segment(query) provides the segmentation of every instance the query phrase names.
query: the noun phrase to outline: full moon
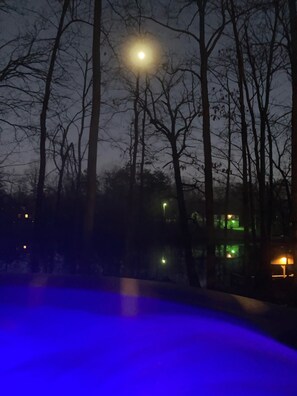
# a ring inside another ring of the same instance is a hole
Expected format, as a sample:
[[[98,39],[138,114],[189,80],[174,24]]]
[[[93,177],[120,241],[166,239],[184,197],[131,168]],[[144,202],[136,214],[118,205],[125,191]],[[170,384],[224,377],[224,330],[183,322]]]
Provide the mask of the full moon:
[[[145,71],[147,72],[151,70],[157,62],[159,49],[158,44],[149,39],[139,38],[132,38],[126,42],[123,46],[123,58],[128,67],[135,71]]]
[[[139,51],[141,52],[138,52],[138,57],[141,61],[142,60],[145,58],[145,53],[143,51]]]

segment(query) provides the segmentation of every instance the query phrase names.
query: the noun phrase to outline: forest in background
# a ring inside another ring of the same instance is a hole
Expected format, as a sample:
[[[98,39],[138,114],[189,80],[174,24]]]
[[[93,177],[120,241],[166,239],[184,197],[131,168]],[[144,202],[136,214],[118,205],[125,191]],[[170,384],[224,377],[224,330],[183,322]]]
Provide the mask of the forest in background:
[[[125,269],[123,275],[134,276],[142,253],[157,241],[180,247],[185,272],[190,285],[199,286],[199,261],[194,251],[198,243],[204,246],[201,253],[209,287],[214,286],[218,278],[217,239],[214,217],[218,212],[226,217],[236,209],[240,217],[244,250],[242,270],[244,274],[257,273],[262,280],[270,278],[271,247],[275,236],[285,236],[290,243],[289,248],[295,254],[297,223],[296,153],[297,37],[296,2],[292,0],[274,1],[209,0],[161,2],[64,0],[54,1],[0,2],[1,35],[0,50],[0,103],[2,240],[6,241],[9,213],[31,215],[30,230],[21,226],[19,231],[29,236],[27,257],[32,271],[53,271],[52,263],[57,254],[70,256],[67,271],[91,272],[99,251],[118,251],[112,272],[117,272],[122,265]],[[129,47],[136,43],[150,49],[153,54],[150,64],[144,67],[129,59]],[[164,227],[163,199],[174,201],[176,223]],[[193,231],[191,214],[196,211],[202,219],[199,232]],[[16,252],[7,241],[3,246],[3,261]],[[105,172],[99,166],[105,158],[119,167]],[[112,260],[106,252],[104,263],[107,267]],[[256,254],[258,258],[256,267],[249,264]]]

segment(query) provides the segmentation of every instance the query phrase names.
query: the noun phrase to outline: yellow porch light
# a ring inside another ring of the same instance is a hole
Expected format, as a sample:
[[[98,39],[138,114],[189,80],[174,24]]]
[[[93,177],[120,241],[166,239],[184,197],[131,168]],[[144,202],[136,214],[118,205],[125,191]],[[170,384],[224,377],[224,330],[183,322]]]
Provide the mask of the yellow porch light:
[[[285,278],[289,275],[287,275],[286,271],[287,265],[293,265],[294,263],[294,259],[292,254],[288,253],[289,254],[283,254],[276,257],[272,260],[271,261],[271,265],[277,265],[281,266],[282,270],[282,275],[272,275],[272,277],[280,277]],[[293,276],[294,275],[290,275],[288,276]]]
[[[284,255],[285,254],[281,255],[280,255],[274,258],[271,262],[272,265],[293,265],[294,263],[293,255],[292,254],[288,254]]]

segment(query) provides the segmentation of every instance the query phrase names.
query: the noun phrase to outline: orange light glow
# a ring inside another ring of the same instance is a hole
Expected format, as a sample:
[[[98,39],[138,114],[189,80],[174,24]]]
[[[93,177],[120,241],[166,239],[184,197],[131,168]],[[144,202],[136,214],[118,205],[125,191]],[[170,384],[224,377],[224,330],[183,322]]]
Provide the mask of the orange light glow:
[[[294,264],[294,260],[293,255],[288,253],[289,254],[283,254],[276,257],[272,260],[271,259],[271,264],[274,265],[278,265],[280,266],[282,270],[282,274],[281,275],[277,274],[272,274],[272,277],[275,278],[285,278],[289,276],[290,277],[294,276],[294,274],[287,274],[287,267],[288,265],[292,265]]]
[[[294,264],[294,260],[292,254],[288,254],[286,255],[281,255],[274,258],[271,262],[272,265],[292,265]]]

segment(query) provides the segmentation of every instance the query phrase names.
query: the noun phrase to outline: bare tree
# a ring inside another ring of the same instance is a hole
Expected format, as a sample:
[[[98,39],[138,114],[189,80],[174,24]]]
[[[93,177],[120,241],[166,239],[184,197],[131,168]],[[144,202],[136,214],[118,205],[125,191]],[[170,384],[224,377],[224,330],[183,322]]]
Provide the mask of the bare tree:
[[[30,120],[33,106],[39,99],[39,93],[38,82],[43,76],[43,65],[47,62],[46,48],[41,44],[38,36],[41,31],[33,26],[31,30],[26,30],[16,33],[12,30],[11,34],[3,35],[0,40],[0,123],[1,121],[0,131],[2,139],[2,148],[4,152],[5,137],[9,136],[10,143],[4,156],[9,166],[9,157],[15,153],[20,152],[23,144],[34,136],[37,130],[35,122]]]
[[[291,66],[292,92],[292,108],[291,143],[292,147],[291,158],[292,158],[291,163],[292,170],[291,171],[291,188],[292,210],[291,214],[292,230],[292,238],[294,253],[294,262],[297,263],[297,160],[296,162],[297,154],[297,9],[295,0],[288,0],[290,24],[290,33],[289,50]],[[296,265],[295,263],[295,274],[297,274]]]
[[[49,66],[46,75],[44,93],[42,103],[42,109],[40,115],[40,131],[39,152],[40,158],[39,171],[35,207],[35,222],[34,245],[34,249],[31,262],[31,268],[33,272],[39,271],[39,262],[42,245],[45,241],[42,237],[45,233],[43,228],[44,224],[43,218],[44,190],[46,166],[46,151],[47,129],[47,117],[54,71],[61,40],[64,29],[64,23],[68,8],[70,4],[70,0],[64,0],[60,16],[59,24],[57,30],[51,53]]]
[[[176,7],[165,7],[164,14],[169,16],[165,22],[159,17],[146,17],[150,20],[182,37],[186,37],[197,45],[197,50],[194,55],[194,64],[190,67],[191,71],[200,81],[200,92],[202,104],[202,125],[204,157],[204,177],[205,199],[205,207],[207,238],[207,270],[208,286],[211,287],[215,285],[215,249],[214,216],[213,181],[212,147],[211,140],[210,105],[209,98],[209,60],[223,32],[225,25],[225,14],[224,1],[198,0],[197,1],[189,0],[180,7],[177,3]],[[208,20],[214,21],[213,25],[208,24]]]
[[[244,26],[244,49],[248,66],[244,73],[246,77],[244,81],[250,114],[253,121],[253,135],[255,147],[254,153],[256,160],[256,164],[259,193],[260,244],[260,257],[258,270],[259,276],[269,283],[270,277],[270,245],[272,221],[274,172],[273,163],[273,133],[271,120],[273,116],[273,107],[272,103],[273,87],[274,78],[282,66],[283,59],[278,40],[280,1],[274,1],[262,7],[255,6],[253,14]],[[258,26],[253,22],[258,20]],[[256,114],[259,114],[258,121]]]
[[[101,28],[102,6],[102,0],[94,0],[94,11],[93,34],[92,59],[93,74],[92,93],[92,107],[91,120],[89,134],[88,159],[87,172],[87,191],[85,208],[84,229],[83,244],[84,242],[84,255],[87,259],[85,263],[85,267],[80,268],[84,271],[89,271],[89,267],[90,263],[88,259],[91,246],[91,241],[93,234],[96,197],[97,175],[97,148],[99,128],[101,97]]]
[[[200,104],[196,98],[196,93],[197,87],[193,75],[189,74],[185,75],[181,68],[167,65],[165,69],[163,77],[156,77],[158,89],[149,89],[148,103],[142,102],[151,123],[155,129],[157,134],[163,137],[170,147],[170,154],[174,172],[175,183],[179,214],[179,220],[186,267],[189,283],[194,286],[199,286],[199,282],[192,254],[192,247],[191,236],[188,223],[188,219],[183,186],[181,167],[181,159],[189,144],[189,140],[193,129],[193,124],[201,110]]]

